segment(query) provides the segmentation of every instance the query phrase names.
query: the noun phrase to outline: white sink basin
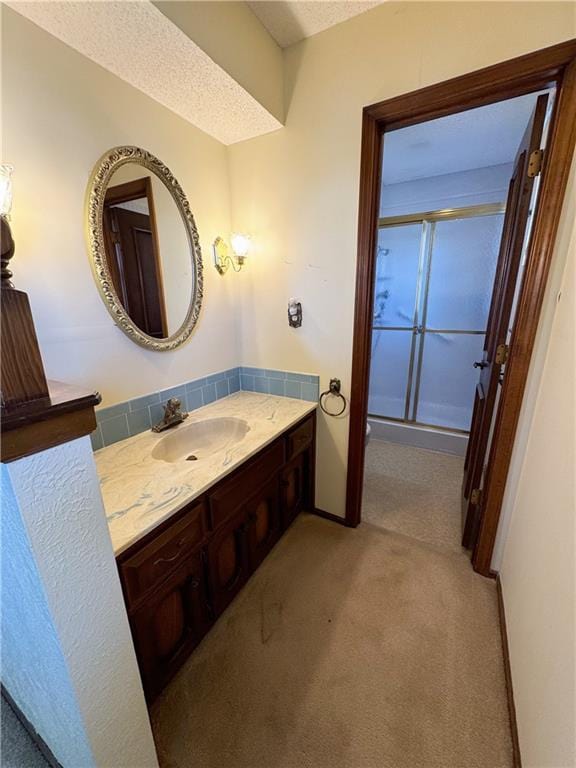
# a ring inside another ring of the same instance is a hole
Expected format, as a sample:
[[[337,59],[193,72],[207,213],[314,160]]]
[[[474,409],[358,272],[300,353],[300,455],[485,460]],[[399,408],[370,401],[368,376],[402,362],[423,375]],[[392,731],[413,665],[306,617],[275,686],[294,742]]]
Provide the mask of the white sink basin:
[[[222,417],[199,421],[181,425],[161,439],[152,450],[152,458],[171,463],[183,461],[188,461],[192,462],[203,459],[228,448],[242,440],[250,429],[249,425],[245,420],[233,417]]]

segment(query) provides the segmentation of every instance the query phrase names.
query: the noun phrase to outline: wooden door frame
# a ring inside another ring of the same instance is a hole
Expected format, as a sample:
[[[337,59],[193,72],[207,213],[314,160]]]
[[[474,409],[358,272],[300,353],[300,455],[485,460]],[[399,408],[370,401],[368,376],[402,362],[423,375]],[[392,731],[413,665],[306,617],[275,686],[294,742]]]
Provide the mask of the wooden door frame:
[[[368,401],[372,318],[383,133],[536,91],[552,85],[557,87],[554,109],[550,126],[537,206],[527,254],[527,259],[497,416],[484,487],[483,515],[477,543],[472,556],[473,569],[486,576],[491,575],[491,560],[530,361],[533,349],[570,168],[576,142],[576,38],[569,41],[366,107],[363,111],[359,203],[358,248],[350,409],[346,511],[346,525],[355,527],[360,523]]]

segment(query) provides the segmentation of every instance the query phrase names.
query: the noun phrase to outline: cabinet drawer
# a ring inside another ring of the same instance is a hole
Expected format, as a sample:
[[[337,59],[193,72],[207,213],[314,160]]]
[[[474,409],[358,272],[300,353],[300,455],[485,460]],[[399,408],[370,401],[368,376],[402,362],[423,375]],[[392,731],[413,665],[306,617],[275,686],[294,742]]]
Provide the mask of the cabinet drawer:
[[[314,421],[313,417],[310,417],[302,424],[291,432],[289,434],[287,438],[287,461],[289,461],[312,443],[314,432]]]
[[[237,472],[230,480],[223,483],[218,490],[211,494],[209,498],[211,525],[214,530],[239,510],[255,489],[262,485],[277,471],[281,468],[284,462],[284,445],[282,440],[278,440],[245,468]]]
[[[204,502],[195,505],[175,523],[136,553],[120,564],[120,573],[126,599],[129,608],[148,590],[160,582],[178,565],[194,546],[201,543],[206,531]]]

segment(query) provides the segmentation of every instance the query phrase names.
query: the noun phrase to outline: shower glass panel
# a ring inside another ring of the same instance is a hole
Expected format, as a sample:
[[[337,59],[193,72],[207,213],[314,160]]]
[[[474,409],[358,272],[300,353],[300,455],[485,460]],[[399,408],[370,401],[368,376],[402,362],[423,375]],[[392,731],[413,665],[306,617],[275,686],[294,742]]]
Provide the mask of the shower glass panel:
[[[423,351],[416,416],[418,422],[450,429],[468,431],[470,426],[472,404],[479,373],[473,366],[474,361],[482,359],[484,334],[447,334],[428,331],[422,341]]]
[[[417,295],[422,229],[422,223],[389,227],[379,230],[374,306],[374,328],[387,327],[412,327],[414,323],[414,315]]]
[[[381,220],[379,227],[369,399],[369,413],[375,416],[449,429],[467,431],[470,425],[471,413],[478,370],[473,368],[473,361],[481,359],[502,230],[504,207],[500,204]]]
[[[438,329],[454,329],[483,331],[486,327],[502,228],[502,214],[435,222],[428,294],[426,326]]]
[[[405,415],[406,392],[409,379],[413,337],[412,328],[408,330],[374,330],[372,334],[372,362],[370,372],[369,401],[369,413],[384,414],[391,418],[403,419]]]

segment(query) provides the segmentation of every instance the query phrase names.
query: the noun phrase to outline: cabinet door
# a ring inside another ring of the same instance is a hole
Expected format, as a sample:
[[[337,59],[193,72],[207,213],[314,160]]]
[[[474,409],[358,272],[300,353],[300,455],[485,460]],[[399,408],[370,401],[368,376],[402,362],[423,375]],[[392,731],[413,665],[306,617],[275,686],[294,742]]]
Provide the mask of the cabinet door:
[[[173,573],[156,592],[149,597],[143,606],[131,616],[131,625],[145,691],[148,699],[152,699],[160,690],[183,662],[208,629],[210,622],[208,613],[203,565],[200,554],[192,556]]]
[[[305,451],[300,453],[291,461],[287,464],[282,473],[281,479],[282,501],[282,528],[287,528],[308,502],[309,451]]]
[[[234,597],[246,581],[249,575],[249,568],[246,535],[246,514],[243,509],[241,514],[236,516],[217,532],[210,542],[207,549],[211,601],[215,615],[219,615]]]
[[[278,475],[261,488],[246,505],[247,516],[249,557],[251,570],[256,569],[279,538],[281,530],[280,516],[279,479]]]

